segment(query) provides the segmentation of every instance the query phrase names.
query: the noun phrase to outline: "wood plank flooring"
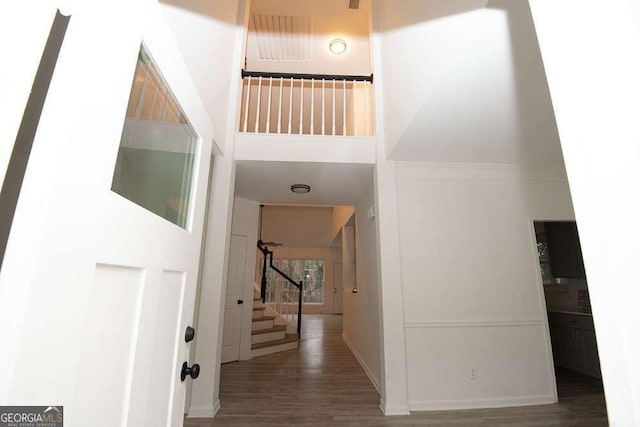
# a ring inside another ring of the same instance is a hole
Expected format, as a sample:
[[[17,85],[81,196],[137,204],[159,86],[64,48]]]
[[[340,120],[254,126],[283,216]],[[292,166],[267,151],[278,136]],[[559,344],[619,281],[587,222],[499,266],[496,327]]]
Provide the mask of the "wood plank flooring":
[[[414,412],[410,416],[384,417],[379,408],[379,395],[341,338],[342,316],[308,315],[303,319],[303,337],[298,349],[223,365],[221,371],[220,390],[221,408],[214,419],[186,419],[185,427],[233,426],[445,426],[607,426],[607,418],[601,385],[587,382],[564,371],[558,373],[560,403],[553,405],[535,406],[514,408],[453,411]]]

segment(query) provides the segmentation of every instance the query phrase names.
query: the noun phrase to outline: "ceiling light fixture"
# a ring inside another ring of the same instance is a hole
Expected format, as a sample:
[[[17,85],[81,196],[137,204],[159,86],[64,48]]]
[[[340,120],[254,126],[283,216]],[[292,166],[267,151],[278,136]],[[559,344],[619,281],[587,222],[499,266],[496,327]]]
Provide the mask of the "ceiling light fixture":
[[[308,193],[311,191],[311,187],[309,185],[303,184],[292,184],[290,188],[293,193],[304,194],[304,193]]]
[[[345,52],[347,48],[347,45],[345,40],[341,39],[333,39],[329,44],[329,48],[332,53],[337,54],[341,54]]]

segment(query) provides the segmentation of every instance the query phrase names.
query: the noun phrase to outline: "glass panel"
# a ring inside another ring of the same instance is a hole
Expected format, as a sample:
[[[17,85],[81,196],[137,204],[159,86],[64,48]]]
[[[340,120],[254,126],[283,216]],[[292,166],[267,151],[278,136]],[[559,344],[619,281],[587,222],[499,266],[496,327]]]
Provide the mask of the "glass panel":
[[[273,259],[274,266],[289,276],[296,282],[303,281],[303,302],[308,303],[323,303],[324,270],[325,260],[285,259]],[[275,302],[277,299],[277,292],[285,293],[288,301],[297,301],[298,295],[298,291],[296,287],[281,276],[274,270],[268,267],[267,272],[266,302]],[[263,257],[258,256],[258,261],[256,264],[256,272],[255,277],[256,283],[261,284]]]
[[[183,228],[187,226],[190,203],[194,163],[198,137],[146,49],[142,46],[139,53],[136,70],[133,82],[112,183],[112,190],[133,202]]]

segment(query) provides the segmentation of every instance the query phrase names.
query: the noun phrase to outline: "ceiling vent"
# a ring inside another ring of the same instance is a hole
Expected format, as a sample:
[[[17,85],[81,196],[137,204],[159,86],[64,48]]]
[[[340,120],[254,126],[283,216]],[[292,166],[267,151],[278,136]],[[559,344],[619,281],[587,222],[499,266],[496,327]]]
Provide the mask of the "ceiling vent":
[[[304,17],[269,15],[252,15],[251,23],[252,29],[256,34],[260,60],[287,61],[302,61],[311,59],[310,49],[311,33],[311,17]]]
[[[359,7],[359,0],[349,0],[349,9],[358,9]]]

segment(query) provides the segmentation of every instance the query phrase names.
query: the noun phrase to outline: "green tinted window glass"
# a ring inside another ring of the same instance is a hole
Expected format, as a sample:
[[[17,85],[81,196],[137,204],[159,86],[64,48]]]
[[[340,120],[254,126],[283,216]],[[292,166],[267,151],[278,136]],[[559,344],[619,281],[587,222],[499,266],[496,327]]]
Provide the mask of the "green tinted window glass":
[[[112,190],[144,208],[183,228],[187,227],[191,201],[191,192],[197,144],[197,136],[167,84],[145,48],[141,47],[138,58],[112,183]]]

